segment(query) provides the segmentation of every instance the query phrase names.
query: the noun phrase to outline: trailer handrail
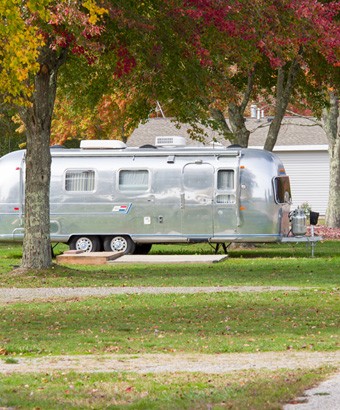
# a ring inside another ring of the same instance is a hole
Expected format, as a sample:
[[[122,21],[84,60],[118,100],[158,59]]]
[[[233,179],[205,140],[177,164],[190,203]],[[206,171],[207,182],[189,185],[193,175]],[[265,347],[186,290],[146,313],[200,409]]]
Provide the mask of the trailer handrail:
[[[166,157],[170,155],[181,157],[184,156],[207,156],[207,155],[219,157],[225,156],[228,157],[235,157],[240,155],[240,151],[236,150],[228,151],[206,150],[194,151],[185,151],[169,150],[159,151],[161,150],[147,152],[135,151],[129,151],[125,150],[117,150],[113,151],[103,150],[99,151],[95,150],[81,151],[83,150],[75,151],[52,151],[52,157],[113,157],[117,156],[122,157]]]

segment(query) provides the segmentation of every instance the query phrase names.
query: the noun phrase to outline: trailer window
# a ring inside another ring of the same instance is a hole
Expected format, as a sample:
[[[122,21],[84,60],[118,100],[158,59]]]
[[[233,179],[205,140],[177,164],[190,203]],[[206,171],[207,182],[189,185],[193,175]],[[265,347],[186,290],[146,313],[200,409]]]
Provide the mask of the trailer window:
[[[235,197],[235,195],[227,194],[223,194],[221,195],[216,195],[216,203],[221,204],[234,204],[236,202]]]
[[[275,199],[277,203],[291,203],[291,194],[289,177],[287,176],[283,176],[281,177],[277,177],[274,179],[275,195]]]
[[[234,171],[232,170],[220,170],[218,171],[217,180],[217,189],[220,190],[229,190],[234,189]]]
[[[92,170],[72,170],[66,171],[65,178],[65,190],[68,191],[80,192],[83,191],[94,191],[95,183],[95,172]]]
[[[149,186],[149,172],[146,170],[122,170],[119,174],[119,189],[122,191],[147,191]]]
[[[233,204],[236,202],[235,193],[224,192],[226,191],[230,191],[234,190],[234,170],[218,170],[217,175],[217,190],[219,191],[216,197],[216,203],[221,204]]]

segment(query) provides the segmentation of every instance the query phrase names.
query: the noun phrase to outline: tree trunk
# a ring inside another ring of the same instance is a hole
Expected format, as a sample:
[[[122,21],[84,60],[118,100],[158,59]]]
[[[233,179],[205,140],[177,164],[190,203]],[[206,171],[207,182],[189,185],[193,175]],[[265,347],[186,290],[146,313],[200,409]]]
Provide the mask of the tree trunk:
[[[247,147],[249,139],[250,131],[246,128],[245,123],[244,113],[250,98],[253,88],[254,82],[255,68],[248,74],[248,80],[246,88],[244,92],[242,100],[238,106],[236,103],[230,103],[228,108],[228,112],[229,120],[231,128],[229,126],[221,110],[217,109],[212,106],[209,109],[212,117],[220,126],[225,138],[229,140],[231,143],[235,143],[243,147]]]
[[[41,51],[39,59],[40,70],[35,77],[35,89],[32,98],[32,105],[28,107],[21,107],[19,111],[26,128],[27,139],[26,164],[25,203],[25,231],[23,249],[22,268],[29,269],[44,269],[50,267],[52,262],[50,238],[50,212],[49,199],[51,162],[50,145],[50,132],[56,92],[56,83],[57,72],[62,60],[59,56],[46,45]]]
[[[330,106],[323,109],[322,117],[323,121],[323,127],[326,133],[328,139],[329,145],[330,171],[329,199],[326,214],[326,226],[334,228],[340,228],[340,135],[339,102],[338,96],[333,92],[329,92],[330,102]]]
[[[246,128],[244,114],[252,93],[254,84],[255,68],[248,74],[248,79],[247,84],[241,103],[238,105],[234,103],[230,103],[228,109],[229,119],[234,138],[239,145],[243,147],[247,147],[249,142],[250,131]]]
[[[295,81],[299,66],[297,60],[294,60],[291,64],[287,73],[287,76],[284,68],[279,68],[278,73],[276,91],[276,98],[275,113],[274,118],[270,125],[264,147],[265,150],[272,151],[276,143],[280,129],[282,120],[285,114],[292,94]]]
[[[26,175],[25,198],[25,234],[24,238],[22,268],[32,268],[41,269],[50,267],[52,261],[51,254],[49,212],[49,193],[50,167],[51,159],[49,145],[49,133],[46,124],[31,124],[36,121],[32,117],[31,123],[26,123],[27,131]],[[28,125],[33,129],[29,130]]]
[[[244,111],[242,105],[239,106],[233,103],[230,103],[228,109],[229,119],[235,140],[241,147],[246,147],[248,146],[250,131],[246,128],[245,124]]]
[[[227,123],[222,111],[219,109],[210,106],[209,111],[212,117],[219,125],[219,127],[223,134],[224,138],[232,142],[234,141],[234,136]]]

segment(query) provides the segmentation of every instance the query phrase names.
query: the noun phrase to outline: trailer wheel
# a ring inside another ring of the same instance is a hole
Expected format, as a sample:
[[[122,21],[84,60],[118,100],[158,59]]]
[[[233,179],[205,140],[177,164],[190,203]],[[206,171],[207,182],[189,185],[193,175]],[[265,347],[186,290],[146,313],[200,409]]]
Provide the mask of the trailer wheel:
[[[136,244],[136,248],[134,252],[134,254],[144,255],[148,254],[152,247],[152,244],[147,243],[143,244],[145,243],[141,244]]]
[[[96,252],[101,250],[101,243],[99,237],[95,236],[76,236],[71,239],[69,243],[69,246],[71,250],[80,250],[84,252]]]
[[[106,251],[113,251],[124,252],[124,254],[133,254],[135,250],[136,246],[136,245],[129,236],[110,236],[104,238],[104,242],[103,243],[105,252]]]

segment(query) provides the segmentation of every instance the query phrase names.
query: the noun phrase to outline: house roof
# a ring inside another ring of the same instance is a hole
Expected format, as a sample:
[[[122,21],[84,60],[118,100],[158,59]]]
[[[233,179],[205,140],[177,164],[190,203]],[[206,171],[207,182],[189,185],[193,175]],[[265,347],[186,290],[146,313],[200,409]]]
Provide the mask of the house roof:
[[[194,146],[206,145],[212,142],[219,142],[226,146],[231,143],[217,132],[211,129],[205,128],[207,135],[203,142],[191,139],[189,133],[191,126],[187,124],[183,124],[179,127],[170,119],[157,117],[155,118],[150,118],[146,123],[142,124],[136,129],[128,140],[127,146],[139,146],[147,144],[154,144],[156,136],[171,136],[178,135],[185,137],[187,141],[187,145]],[[312,119],[295,117],[285,117],[282,123],[278,138],[276,145],[276,149],[288,150],[292,147],[301,148],[307,146],[312,146],[316,149],[327,149],[328,141],[325,133],[320,125],[315,125]],[[259,120],[248,118],[246,121],[246,128],[251,131],[249,142],[249,146],[256,147],[263,147],[270,124],[270,118],[263,118]]]

